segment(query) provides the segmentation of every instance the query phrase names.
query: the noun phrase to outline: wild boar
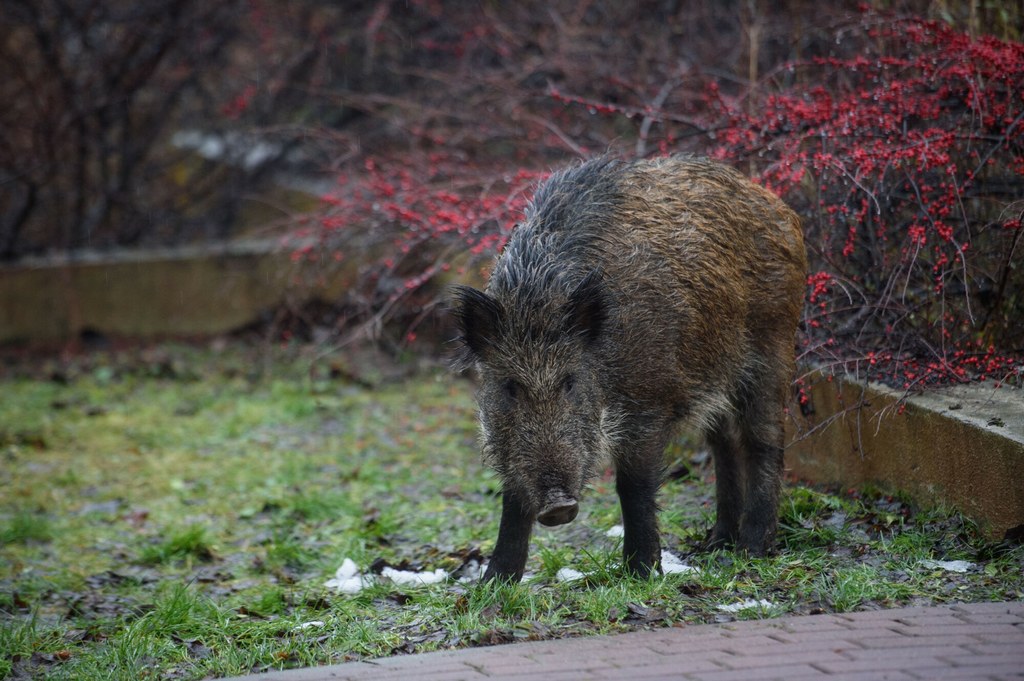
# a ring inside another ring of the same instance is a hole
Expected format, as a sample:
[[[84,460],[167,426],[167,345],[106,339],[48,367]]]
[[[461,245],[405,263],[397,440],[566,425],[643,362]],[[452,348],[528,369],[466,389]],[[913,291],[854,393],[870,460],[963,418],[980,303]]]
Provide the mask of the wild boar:
[[[557,172],[539,186],[521,224],[513,230],[492,271],[485,291],[463,286],[453,289],[451,306],[461,339],[463,364],[476,366],[480,381],[478,400],[484,459],[497,470],[503,484],[500,530],[484,579],[520,579],[524,571],[533,521],[555,526],[574,520],[585,485],[608,459],[614,464],[624,530],[623,551],[626,570],[642,577],[661,569],[656,495],[663,476],[665,447],[683,425],[702,431],[713,453],[717,480],[717,519],[708,537],[708,547],[731,546],[762,555],[774,546],[783,459],[785,405],[794,370],[795,337],[806,284],[806,258],[799,218],[780,199],[728,167],[709,160],[678,156],[628,162],[603,157]]]

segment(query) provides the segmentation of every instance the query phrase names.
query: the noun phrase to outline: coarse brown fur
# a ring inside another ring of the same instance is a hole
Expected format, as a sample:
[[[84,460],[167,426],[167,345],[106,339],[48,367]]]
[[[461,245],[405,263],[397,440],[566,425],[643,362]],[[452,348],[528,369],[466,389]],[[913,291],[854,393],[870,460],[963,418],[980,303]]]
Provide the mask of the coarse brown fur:
[[[793,372],[795,335],[805,288],[806,259],[798,217],[776,197],[726,166],[708,160],[677,156],[649,161],[594,160],[557,173],[540,186],[522,224],[514,230],[493,271],[485,293],[461,286],[452,297],[467,360],[477,366],[482,381],[478,398],[485,455],[504,482],[501,528],[486,578],[520,578],[523,572],[532,522],[559,524],[575,518],[577,501],[603,455],[614,461],[624,524],[624,556],[628,570],[642,575],[658,569],[660,554],[655,498],[662,474],[664,448],[682,423],[704,432],[714,454],[717,479],[717,517],[708,546],[733,545],[760,555],[773,547],[782,467],[783,408]]]

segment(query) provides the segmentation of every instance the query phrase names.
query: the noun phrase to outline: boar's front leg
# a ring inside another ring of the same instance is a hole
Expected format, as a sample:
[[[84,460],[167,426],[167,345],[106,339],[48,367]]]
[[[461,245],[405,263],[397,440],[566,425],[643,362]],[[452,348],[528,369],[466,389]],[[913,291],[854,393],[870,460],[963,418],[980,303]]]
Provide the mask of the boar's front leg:
[[[624,529],[623,554],[627,572],[642,578],[660,570],[661,547],[656,515],[657,511],[656,495],[661,482],[663,470],[663,452],[669,437],[667,428],[632,429],[631,437],[627,436],[624,441],[633,445],[630,451],[621,453],[616,458],[616,487],[620,502]]]
[[[529,540],[534,517],[517,494],[507,488],[502,494],[502,510],[497,543],[483,578],[484,581],[494,580],[519,582],[523,575],[528,554]]]

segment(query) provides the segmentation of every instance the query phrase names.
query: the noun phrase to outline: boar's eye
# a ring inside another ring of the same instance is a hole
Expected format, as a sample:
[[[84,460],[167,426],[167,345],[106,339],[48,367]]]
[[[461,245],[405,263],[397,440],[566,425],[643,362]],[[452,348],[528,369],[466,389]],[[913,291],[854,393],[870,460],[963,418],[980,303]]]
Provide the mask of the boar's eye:
[[[514,379],[505,379],[501,385],[501,390],[505,397],[512,401],[514,401],[518,399],[521,393],[521,387]]]
[[[565,376],[562,380],[561,385],[562,392],[567,395],[571,395],[575,387],[575,377],[571,374]]]

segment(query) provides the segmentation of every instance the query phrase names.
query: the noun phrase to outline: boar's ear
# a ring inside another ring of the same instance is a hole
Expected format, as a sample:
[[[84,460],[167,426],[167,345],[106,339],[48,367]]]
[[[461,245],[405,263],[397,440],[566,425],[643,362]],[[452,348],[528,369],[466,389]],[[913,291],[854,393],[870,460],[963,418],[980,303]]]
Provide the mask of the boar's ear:
[[[460,340],[472,359],[482,359],[490,346],[494,343],[497,336],[501,313],[500,305],[495,299],[476,289],[468,286],[455,286],[450,293],[451,308],[460,334]]]
[[[607,303],[599,272],[595,270],[588,274],[569,296],[567,321],[569,332],[582,335],[589,342],[593,342],[601,333],[607,314]]]

